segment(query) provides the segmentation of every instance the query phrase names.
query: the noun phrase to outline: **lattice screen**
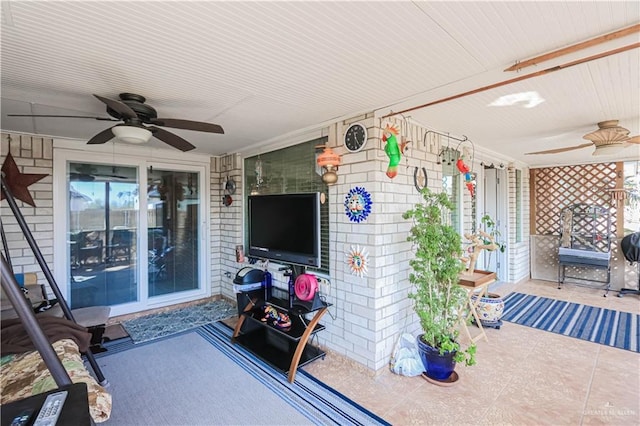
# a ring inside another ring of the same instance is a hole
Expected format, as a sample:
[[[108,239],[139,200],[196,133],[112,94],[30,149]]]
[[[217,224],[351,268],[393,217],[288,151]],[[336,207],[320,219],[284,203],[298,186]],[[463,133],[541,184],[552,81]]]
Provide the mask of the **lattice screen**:
[[[536,235],[531,237],[531,278],[534,279],[550,281],[557,281],[558,277],[558,254],[559,238],[556,236],[546,236]],[[636,266],[627,263],[619,249],[620,238],[613,238],[611,246],[612,253],[611,264],[611,288],[616,290],[622,287],[627,287],[636,288],[638,281],[638,274]],[[606,271],[592,268],[566,266],[566,275],[574,278],[566,281],[572,283],[579,283],[576,278],[589,281],[593,280],[604,281],[606,277]]]
[[[611,230],[612,234],[617,234],[617,215],[616,202],[612,198],[612,193],[608,190],[616,188],[616,182],[617,176],[616,163],[600,163],[594,164],[532,169],[533,193],[531,198],[535,201],[534,234],[539,235],[560,235],[560,213],[563,208],[575,204],[581,203],[599,205],[610,209],[612,225]]]

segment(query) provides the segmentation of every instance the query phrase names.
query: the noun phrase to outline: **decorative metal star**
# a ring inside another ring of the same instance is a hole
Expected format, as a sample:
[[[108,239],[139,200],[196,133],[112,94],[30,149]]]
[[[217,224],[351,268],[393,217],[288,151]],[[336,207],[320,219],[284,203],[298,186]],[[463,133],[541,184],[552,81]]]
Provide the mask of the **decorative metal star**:
[[[2,166],[2,173],[5,184],[14,198],[35,207],[35,203],[28,189],[29,186],[48,176],[47,174],[24,174],[20,172],[10,152],[8,153]],[[6,197],[4,191],[1,191],[0,197],[0,201]]]

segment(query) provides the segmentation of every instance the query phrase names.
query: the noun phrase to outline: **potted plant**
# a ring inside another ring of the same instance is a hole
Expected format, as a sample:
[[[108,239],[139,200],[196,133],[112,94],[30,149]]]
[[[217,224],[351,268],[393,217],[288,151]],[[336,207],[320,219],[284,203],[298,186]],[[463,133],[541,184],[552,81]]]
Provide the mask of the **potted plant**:
[[[475,345],[462,348],[458,340],[459,331],[458,327],[464,316],[464,312],[468,297],[467,291],[458,284],[459,276],[464,267],[460,259],[462,255],[461,238],[455,229],[444,222],[443,215],[453,208],[446,194],[433,192],[427,188],[422,189],[423,201],[404,213],[403,218],[413,220],[413,225],[407,240],[415,244],[415,257],[408,262],[412,270],[408,278],[414,287],[408,296],[414,300],[414,309],[419,318],[423,333],[417,339],[427,377],[439,381],[449,380],[457,362],[463,362],[467,365],[475,365]]]
[[[501,233],[497,228],[497,224],[493,218],[488,214],[485,213],[482,217],[480,221],[481,223],[480,227],[484,234],[489,236],[484,238],[484,244],[494,244],[496,249],[489,251],[489,260],[492,251],[497,250],[502,253],[505,251],[506,245],[500,241]]]

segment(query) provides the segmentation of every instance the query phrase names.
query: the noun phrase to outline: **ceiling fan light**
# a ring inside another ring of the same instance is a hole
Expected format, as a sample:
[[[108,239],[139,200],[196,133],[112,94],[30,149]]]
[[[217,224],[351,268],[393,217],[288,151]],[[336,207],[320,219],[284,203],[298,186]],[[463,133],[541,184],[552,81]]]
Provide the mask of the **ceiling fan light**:
[[[141,144],[145,143],[149,141],[152,135],[151,131],[148,130],[142,127],[126,126],[117,126],[112,128],[112,132],[118,140],[129,143],[137,144]]]
[[[595,143],[602,143],[607,144],[615,142],[622,142],[628,140],[630,131],[627,129],[618,125],[618,120],[608,120],[597,123],[599,129],[583,136],[584,139],[589,140]]]
[[[593,153],[594,156],[607,155],[611,155],[616,154],[622,151],[625,147],[625,145],[621,143],[610,143],[612,144],[597,145]]]

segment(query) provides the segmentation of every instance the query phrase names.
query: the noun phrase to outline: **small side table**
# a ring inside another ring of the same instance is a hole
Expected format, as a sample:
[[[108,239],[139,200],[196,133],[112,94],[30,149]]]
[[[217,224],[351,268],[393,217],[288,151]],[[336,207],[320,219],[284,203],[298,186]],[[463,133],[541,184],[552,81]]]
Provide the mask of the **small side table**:
[[[90,416],[89,409],[87,387],[85,383],[77,383],[43,393],[28,397],[24,399],[5,404],[1,406],[1,426],[10,426],[12,421],[15,417],[25,413],[29,413],[29,419],[28,424],[32,424],[39,412],[45,400],[47,395],[62,390],[66,390],[69,392],[64,404],[56,425],[61,426],[89,426],[95,424]]]
[[[463,328],[470,340],[474,343],[482,339],[488,342],[487,336],[478,314],[477,309],[480,300],[480,296],[486,296],[488,293],[488,286],[492,283],[496,281],[496,273],[486,271],[476,270],[471,274],[461,273],[459,280],[460,285],[467,290],[468,296],[466,307],[468,311],[467,315],[461,314]],[[468,320],[471,315],[473,317],[480,331],[476,336],[472,336],[467,324]],[[474,294],[478,296],[474,302],[472,298]]]

